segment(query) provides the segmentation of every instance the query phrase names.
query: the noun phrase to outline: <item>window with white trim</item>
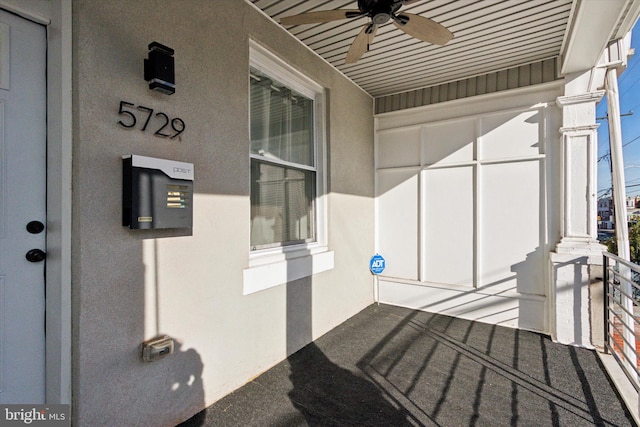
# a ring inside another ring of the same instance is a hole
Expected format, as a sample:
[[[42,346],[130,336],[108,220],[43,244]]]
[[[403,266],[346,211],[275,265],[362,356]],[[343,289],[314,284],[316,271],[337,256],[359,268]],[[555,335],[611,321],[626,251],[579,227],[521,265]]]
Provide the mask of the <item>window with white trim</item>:
[[[317,169],[316,164],[314,109],[314,100],[296,91],[272,76],[251,66],[250,72],[251,204],[251,250],[273,247],[314,242],[316,238],[315,202]]]
[[[250,40],[250,109],[249,116],[250,122],[251,198],[249,268],[244,270],[244,293],[248,294],[332,269],[334,264],[333,253],[327,248],[325,159],[324,138],[325,116],[325,94],[323,88],[254,42]]]

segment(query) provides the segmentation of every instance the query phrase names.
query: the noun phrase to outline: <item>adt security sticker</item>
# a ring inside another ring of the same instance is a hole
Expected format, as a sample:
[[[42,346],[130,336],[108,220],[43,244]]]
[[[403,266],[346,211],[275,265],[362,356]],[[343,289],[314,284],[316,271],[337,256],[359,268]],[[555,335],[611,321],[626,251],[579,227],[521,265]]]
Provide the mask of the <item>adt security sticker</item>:
[[[376,254],[371,258],[370,263],[370,270],[374,275],[378,275],[382,273],[384,271],[386,262],[385,261],[384,257],[378,254]]]

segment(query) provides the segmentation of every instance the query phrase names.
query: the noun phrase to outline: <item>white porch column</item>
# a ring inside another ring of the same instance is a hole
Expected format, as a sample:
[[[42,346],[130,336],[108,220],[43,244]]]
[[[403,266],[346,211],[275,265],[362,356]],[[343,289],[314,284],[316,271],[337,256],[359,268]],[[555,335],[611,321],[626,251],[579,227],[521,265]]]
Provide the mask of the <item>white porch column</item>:
[[[630,252],[626,205],[626,194],[622,145],[622,133],[621,128],[617,70],[613,67],[607,71],[605,85],[608,105],[609,127],[609,137],[612,166],[612,192],[614,200],[615,220],[615,226],[618,256],[631,262]],[[620,276],[627,279],[620,284],[623,290],[620,305],[626,310],[620,313],[623,324],[628,326],[623,328],[623,347],[628,371],[637,383],[638,378],[635,372],[638,363],[636,352],[635,320],[633,315],[634,309],[634,301],[629,296],[633,295],[633,288],[631,284],[631,271],[629,267],[620,264]]]
[[[560,130],[562,137],[562,173],[561,240],[551,254],[552,271],[551,308],[551,331],[553,338],[561,343],[592,347],[591,340],[589,302],[590,265],[602,265],[602,251],[607,249],[597,241],[597,202],[596,198],[597,188],[596,176],[597,152],[597,126],[595,116],[596,103],[604,96],[604,90],[591,92],[565,95],[557,99],[558,106],[562,108],[563,124]]]

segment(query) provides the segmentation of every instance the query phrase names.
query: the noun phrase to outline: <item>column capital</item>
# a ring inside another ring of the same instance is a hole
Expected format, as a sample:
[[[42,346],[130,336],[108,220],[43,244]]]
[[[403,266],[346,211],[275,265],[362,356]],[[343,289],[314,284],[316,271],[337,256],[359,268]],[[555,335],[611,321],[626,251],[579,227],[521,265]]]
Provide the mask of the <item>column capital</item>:
[[[560,133],[564,134],[573,133],[590,133],[596,130],[600,127],[600,124],[595,123],[597,124],[588,125],[570,126],[566,127],[562,127],[559,129]]]
[[[597,103],[602,99],[605,94],[604,90],[597,91],[579,94],[575,95],[571,95],[561,96],[556,99],[556,104],[560,107],[566,107],[579,104],[590,103]]]
[[[569,130],[585,130],[589,127],[596,125],[596,105],[603,97],[606,91],[590,91],[569,95],[561,96],[556,99],[556,103],[562,110],[562,128]]]

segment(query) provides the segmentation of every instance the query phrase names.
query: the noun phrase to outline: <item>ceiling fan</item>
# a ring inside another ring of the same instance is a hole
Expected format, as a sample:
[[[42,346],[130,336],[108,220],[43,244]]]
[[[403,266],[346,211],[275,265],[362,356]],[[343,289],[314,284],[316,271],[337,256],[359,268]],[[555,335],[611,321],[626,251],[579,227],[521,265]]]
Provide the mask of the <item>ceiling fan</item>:
[[[398,11],[402,7],[420,0],[358,0],[358,9],[339,9],[304,13],[281,18],[280,22],[284,25],[297,25],[319,23],[364,17],[370,18],[370,22],[364,25],[362,29],[351,45],[345,60],[346,65],[357,62],[368,49],[375,36],[378,26],[386,23],[391,20],[395,26],[414,38],[433,44],[444,45],[453,38],[453,34],[446,28],[440,24],[428,18],[413,14]]]

